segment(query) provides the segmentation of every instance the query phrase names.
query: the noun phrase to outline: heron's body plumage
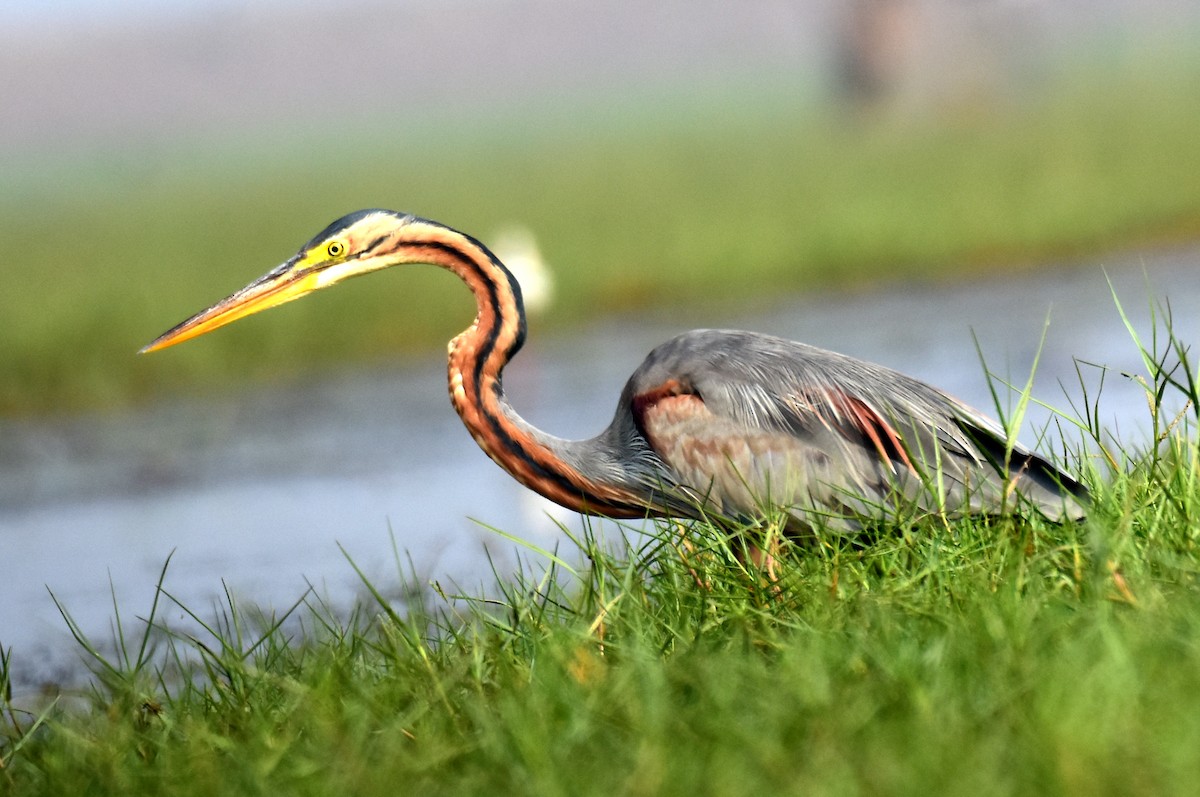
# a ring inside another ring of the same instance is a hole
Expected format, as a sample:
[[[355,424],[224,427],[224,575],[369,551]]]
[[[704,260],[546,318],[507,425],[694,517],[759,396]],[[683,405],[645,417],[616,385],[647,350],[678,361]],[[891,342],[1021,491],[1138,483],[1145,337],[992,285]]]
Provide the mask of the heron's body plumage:
[[[835,528],[856,529],[862,520],[904,508],[957,515],[1033,508],[1054,520],[1082,517],[1083,487],[1038,456],[1016,443],[1009,450],[1005,432],[990,419],[933,387],[891,369],[801,343],[752,332],[695,329],[655,348],[632,376],[619,402],[614,428],[629,429],[619,416],[630,413],[637,435],[623,441],[617,448],[649,447],[662,470],[649,476],[681,490],[711,513],[737,517],[755,516],[769,506],[789,510],[797,526],[821,523]]]

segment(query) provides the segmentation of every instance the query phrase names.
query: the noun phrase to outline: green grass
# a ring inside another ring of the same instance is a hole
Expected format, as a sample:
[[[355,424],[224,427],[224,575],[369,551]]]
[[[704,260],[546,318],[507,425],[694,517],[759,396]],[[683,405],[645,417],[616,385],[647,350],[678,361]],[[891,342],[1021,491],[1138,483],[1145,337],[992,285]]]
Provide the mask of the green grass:
[[[1010,517],[956,521],[906,519],[856,538],[820,533],[809,544],[784,547],[778,582],[742,564],[727,536],[703,524],[657,523],[647,535],[584,534],[569,553],[529,552],[542,564],[503,578],[491,599],[429,592],[402,577],[397,591],[365,582],[366,600],[347,618],[312,596],[278,618],[242,609],[233,598],[195,634],[170,629],[162,591],[145,624],[121,623],[117,653],[108,655],[79,635],[95,674],[89,692],[28,710],[0,701],[0,794],[599,794],[1189,794],[1200,774],[1200,372],[1161,318],[1160,333],[1140,346],[1152,411],[1145,444],[1116,440],[1094,425],[1099,396],[1084,397],[1078,427],[1094,432],[1074,463],[1095,491],[1087,522],[1059,525]],[[0,688],[16,666],[10,652],[0,660]]]
[[[558,113],[463,114],[452,122],[377,121],[330,136],[178,145],[174,150],[96,153],[76,163],[32,164],[12,176],[0,197],[0,274],[5,353],[0,359],[0,413],[29,412],[111,405],[175,391],[222,390],[247,381],[441,344],[470,321],[470,302],[452,279],[421,270],[354,283],[164,355],[140,359],[132,353],[164,329],[279,263],[331,219],[359,207],[382,206],[417,212],[482,236],[514,219],[535,230],[560,285],[556,306],[535,324],[535,335],[613,310],[745,302],[762,294],[889,281],[956,278],[1005,263],[1011,268],[1148,239],[1194,235],[1200,227],[1200,93],[1195,91],[1196,65],[1148,61],[1142,71],[1067,74],[1021,100],[866,122],[799,101],[777,86],[742,88],[701,101],[603,102]]]

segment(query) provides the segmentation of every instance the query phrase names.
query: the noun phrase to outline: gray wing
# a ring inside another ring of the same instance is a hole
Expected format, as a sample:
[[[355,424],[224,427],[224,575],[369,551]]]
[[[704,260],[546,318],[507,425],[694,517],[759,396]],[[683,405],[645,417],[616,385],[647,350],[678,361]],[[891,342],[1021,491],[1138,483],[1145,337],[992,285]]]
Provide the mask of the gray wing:
[[[862,518],[882,518],[902,505],[944,514],[994,513],[1031,507],[1050,519],[1081,518],[1087,490],[1042,458],[1019,445],[1007,454],[1003,429],[985,416],[932,387],[890,369],[803,344],[755,333],[696,329],[657,347],[630,379],[622,400],[638,433],[661,462],[675,487],[712,510],[731,516],[759,515],[765,507],[785,507],[799,526],[821,521],[832,528],[857,529]]]

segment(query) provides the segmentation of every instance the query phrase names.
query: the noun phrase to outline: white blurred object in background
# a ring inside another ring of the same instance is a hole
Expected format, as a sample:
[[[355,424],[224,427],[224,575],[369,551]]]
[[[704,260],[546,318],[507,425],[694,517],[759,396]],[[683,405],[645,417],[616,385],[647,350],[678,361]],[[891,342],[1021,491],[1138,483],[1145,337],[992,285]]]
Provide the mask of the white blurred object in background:
[[[526,311],[532,316],[545,312],[552,302],[554,289],[552,273],[543,258],[532,231],[523,226],[511,224],[498,230],[489,239],[488,246],[517,279],[520,285]]]

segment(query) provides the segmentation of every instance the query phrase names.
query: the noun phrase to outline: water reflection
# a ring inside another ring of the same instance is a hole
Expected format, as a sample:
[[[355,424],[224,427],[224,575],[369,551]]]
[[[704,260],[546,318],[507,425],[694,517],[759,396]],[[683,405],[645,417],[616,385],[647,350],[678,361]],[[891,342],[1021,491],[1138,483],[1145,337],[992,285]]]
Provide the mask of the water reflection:
[[[167,588],[189,606],[204,607],[227,584],[241,599],[285,608],[312,583],[340,602],[356,594],[356,579],[337,546],[341,543],[372,578],[394,584],[391,538],[423,575],[472,587],[490,580],[485,548],[503,568],[512,564],[513,546],[471,518],[550,547],[560,537],[553,516],[574,520],[517,485],[478,451],[447,403],[442,360],[432,358],[372,373],[341,372],[314,384],[277,387],[209,403],[184,402],[126,413],[79,417],[66,422],[3,421],[0,430],[0,643],[15,648],[19,676],[32,679],[75,657],[63,624],[45,590],[48,585],[89,632],[104,634],[112,612],[109,579],[126,618],[148,610],[161,564],[175,550]],[[1034,391],[1040,399],[1065,407],[1060,381],[1078,399],[1075,357],[1130,373],[1142,367],[1113,306],[1104,274],[1093,264],[953,286],[904,286],[869,294],[829,295],[780,303],[751,317],[705,318],[709,324],[752,328],[840,350],[906,371],[990,412],[991,400],[970,334],[974,329],[992,370],[1024,383],[1048,316],[1052,319]],[[607,425],[623,382],[653,345],[700,320],[660,318],[603,322],[568,340],[533,342],[510,368],[507,384],[514,404],[530,421],[560,436],[588,437]],[[1194,249],[1108,257],[1101,261],[1141,329],[1148,329],[1148,296],[1169,297],[1182,339],[1200,340],[1200,290]],[[1138,386],[1111,373],[1105,386],[1104,421],[1134,442],[1146,438],[1145,402]],[[1032,442],[1049,413],[1033,407],[1023,440]],[[1093,385],[1100,374],[1084,369]]]

